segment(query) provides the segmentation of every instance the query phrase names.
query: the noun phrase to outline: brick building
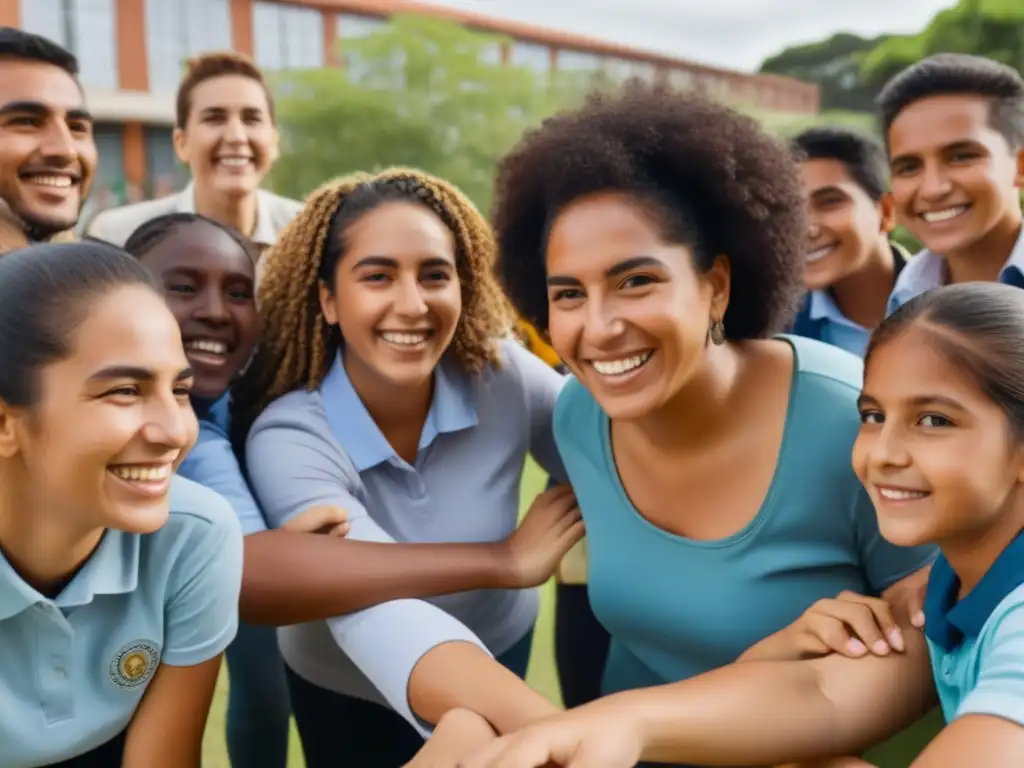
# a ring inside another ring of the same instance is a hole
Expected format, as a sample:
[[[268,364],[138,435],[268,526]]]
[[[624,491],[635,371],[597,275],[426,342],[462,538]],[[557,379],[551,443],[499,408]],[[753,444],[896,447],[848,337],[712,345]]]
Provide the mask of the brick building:
[[[96,135],[102,158],[98,186],[124,195],[126,184],[137,191],[161,192],[180,183],[182,172],[175,160],[170,137],[173,120],[173,98],[183,59],[205,50],[233,48],[249,54],[266,70],[340,65],[345,39],[368,34],[397,8],[441,16],[473,28],[499,34],[509,42],[495,45],[494,60],[548,71],[552,69],[603,70],[615,78],[634,75],[662,77],[679,86],[700,88],[718,96],[780,111],[810,113],[818,111],[818,86],[782,77],[745,74],[627,48],[612,43],[417,2],[393,0],[0,0],[0,24],[28,29],[62,43],[80,57],[89,104],[98,121]]]

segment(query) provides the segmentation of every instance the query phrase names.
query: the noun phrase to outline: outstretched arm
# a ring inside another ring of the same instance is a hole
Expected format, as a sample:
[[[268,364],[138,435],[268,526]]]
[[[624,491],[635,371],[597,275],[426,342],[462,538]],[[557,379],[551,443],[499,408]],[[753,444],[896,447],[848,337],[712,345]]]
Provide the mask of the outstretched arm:
[[[810,661],[754,662],[730,665],[684,682],[614,695],[525,729],[495,743],[464,763],[464,768],[538,768],[553,762],[566,768],[627,768],[639,761],[717,765],[758,765],[813,761],[835,755],[856,754],[905,728],[934,705],[935,696],[924,638],[907,627],[907,651],[902,654],[854,659],[834,655]]]

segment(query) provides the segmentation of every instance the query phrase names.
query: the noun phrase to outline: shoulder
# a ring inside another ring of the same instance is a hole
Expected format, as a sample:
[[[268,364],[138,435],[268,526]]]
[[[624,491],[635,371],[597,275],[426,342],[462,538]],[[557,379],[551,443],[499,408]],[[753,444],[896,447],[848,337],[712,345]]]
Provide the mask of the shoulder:
[[[492,366],[488,369],[488,376],[493,379],[514,381],[518,384],[528,383],[539,376],[549,380],[559,380],[563,377],[538,357],[515,338],[503,338],[497,341],[500,365]]]
[[[1004,598],[993,611],[982,630],[982,636],[989,638],[998,643],[1012,643],[1016,651],[1021,654],[1021,661],[1024,665],[1024,584],[1021,584]]]
[[[241,539],[241,529],[233,508],[225,498],[215,491],[180,475],[174,475],[171,480],[168,521],[156,534],[167,532],[176,538],[204,539],[208,538],[221,539],[236,536]]]
[[[179,199],[181,192],[176,194],[155,200],[146,201],[100,212],[88,226],[88,234],[122,247],[127,239],[139,226],[156,217],[177,211],[180,207]]]
[[[267,190],[261,190],[259,194],[263,199],[264,203],[274,222],[276,230],[282,229],[301,211],[304,206],[302,202],[276,194]]]
[[[260,414],[255,421],[250,431],[250,436],[260,431],[275,428],[316,429],[326,423],[322,396],[319,390],[300,389],[288,393],[270,403]]]
[[[566,381],[559,394],[556,404],[553,418],[555,437],[561,450],[571,445],[597,447],[592,438],[596,436],[603,421],[601,408],[589,391],[573,376],[566,376]]]
[[[811,387],[829,390],[855,399],[860,391],[863,380],[863,362],[861,358],[835,346],[820,341],[799,336],[784,336],[793,348],[796,379],[801,388]]]

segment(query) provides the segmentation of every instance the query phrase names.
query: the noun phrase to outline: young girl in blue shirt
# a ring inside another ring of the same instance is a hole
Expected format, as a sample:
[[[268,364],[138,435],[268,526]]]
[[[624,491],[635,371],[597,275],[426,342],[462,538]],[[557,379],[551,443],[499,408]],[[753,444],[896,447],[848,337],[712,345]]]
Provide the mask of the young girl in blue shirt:
[[[47,765],[199,768],[202,738],[223,651],[235,637],[243,539],[231,509],[217,494],[174,474],[196,439],[197,423],[188,400],[194,377],[184,353],[178,327],[150,273],[124,251],[99,243],[35,246],[0,258],[0,545],[0,762],[7,768]]]

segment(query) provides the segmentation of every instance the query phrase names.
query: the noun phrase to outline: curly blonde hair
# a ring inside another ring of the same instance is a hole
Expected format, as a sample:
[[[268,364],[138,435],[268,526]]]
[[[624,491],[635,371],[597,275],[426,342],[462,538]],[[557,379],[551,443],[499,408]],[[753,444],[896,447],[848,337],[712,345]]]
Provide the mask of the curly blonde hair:
[[[475,373],[500,362],[497,340],[511,330],[515,318],[494,274],[495,245],[490,226],[464,194],[448,182],[415,169],[393,168],[375,175],[360,173],[334,180],[320,187],[307,198],[304,208],[283,231],[275,245],[264,255],[258,297],[262,322],[262,339],[254,360],[232,390],[234,431],[236,446],[260,411],[276,398],[301,387],[313,389],[321,383],[342,341],[337,329],[327,323],[321,311],[318,284],[321,279],[330,280],[345,249],[344,234],[354,222],[381,204],[404,201],[420,203],[434,212],[453,234],[463,307],[448,351],[468,373]]]

